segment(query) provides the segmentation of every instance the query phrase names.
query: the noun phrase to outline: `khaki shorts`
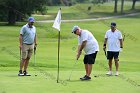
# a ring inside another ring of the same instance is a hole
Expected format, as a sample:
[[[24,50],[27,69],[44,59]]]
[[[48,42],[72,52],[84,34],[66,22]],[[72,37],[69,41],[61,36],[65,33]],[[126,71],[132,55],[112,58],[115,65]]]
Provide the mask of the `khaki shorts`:
[[[24,44],[22,46],[22,59],[31,58],[32,52],[33,54],[34,44],[30,45]]]

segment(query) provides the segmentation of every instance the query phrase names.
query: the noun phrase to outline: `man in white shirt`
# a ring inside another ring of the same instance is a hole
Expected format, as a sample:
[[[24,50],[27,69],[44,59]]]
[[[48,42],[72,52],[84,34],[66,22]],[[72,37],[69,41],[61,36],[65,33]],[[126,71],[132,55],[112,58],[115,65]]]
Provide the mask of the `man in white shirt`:
[[[114,58],[116,70],[116,74],[114,75],[118,76],[119,75],[118,71],[119,65],[118,60],[119,62],[119,58],[117,57],[119,57],[119,53],[121,49],[122,47],[123,49],[123,44],[122,35],[120,31],[116,29],[116,24],[117,23],[113,22],[111,24],[111,29],[106,32],[105,37],[103,48],[105,52],[106,50],[106,44],[108,43],[107,58],[109,61],[108,62],[109,68],[109,72],[105,74],[110,75],[112,75],[112,62],[113,58]]]
[[[83,77],[79,79],[83,80],[89,80],[91,79],[90,75],[92,70],[92,64],[93,64],[95,63],[96,55],[99,50],[99,46],[97,41],[93,35],[92,34],[92,33],[87,30],[83,30],[79,28],[81,27],[75,26],[74,26],[72,30],[72,34],[73,33],[76,35],[78,35],[78,46],[77,57],[76,59],[78,60],[82,52],[83,49],[85,52],[84,60],[83,60],[85,65],[86,75]]]

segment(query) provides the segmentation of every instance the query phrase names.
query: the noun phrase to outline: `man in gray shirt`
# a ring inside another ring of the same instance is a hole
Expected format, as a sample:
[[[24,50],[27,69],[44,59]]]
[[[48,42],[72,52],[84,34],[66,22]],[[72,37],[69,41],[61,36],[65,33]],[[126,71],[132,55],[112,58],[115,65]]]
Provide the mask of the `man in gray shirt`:
[[[33,50],[37,45],[36,38],[36,29],[34,25],[33,27],[34,21],[35,21],[33,17],[29,17],[28,22],[28,23],[21,28],[20,33],[19,42],[20,40],[20,51],[22,51],[22,59],[20,63],[20,68],[18,76],[31,76],[27,73],[27,69],[29,61],[29,60],[31,57]],[[22,70],[24,67],[24,71]]]

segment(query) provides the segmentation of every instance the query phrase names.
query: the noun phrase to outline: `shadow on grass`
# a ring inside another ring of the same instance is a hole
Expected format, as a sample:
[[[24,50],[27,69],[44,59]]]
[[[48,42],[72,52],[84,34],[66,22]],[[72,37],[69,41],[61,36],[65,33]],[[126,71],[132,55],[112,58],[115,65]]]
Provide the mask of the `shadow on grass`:
[[[82,80],[78,79],[80,80],[65,80],[68,82],[77,82],[75,83],[80,82],[91,82],[92,80],[93,79],[89,80]]]
[[[79,82],[81,80],[68,80],[68,79],[65,81],[70,82]]]
[[[115,75],[110,75],[102,74],[98,74],[93,76],[95,77],[93,78],[105,77],[111,77]]]

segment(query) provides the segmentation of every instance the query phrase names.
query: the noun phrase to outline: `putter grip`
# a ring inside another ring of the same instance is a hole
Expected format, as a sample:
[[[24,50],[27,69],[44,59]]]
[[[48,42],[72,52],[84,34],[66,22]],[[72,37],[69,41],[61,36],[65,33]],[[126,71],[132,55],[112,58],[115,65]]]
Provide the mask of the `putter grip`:
[[[34,50],[36,50],[36,47],[34,47]]]

